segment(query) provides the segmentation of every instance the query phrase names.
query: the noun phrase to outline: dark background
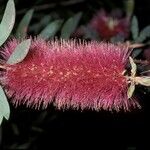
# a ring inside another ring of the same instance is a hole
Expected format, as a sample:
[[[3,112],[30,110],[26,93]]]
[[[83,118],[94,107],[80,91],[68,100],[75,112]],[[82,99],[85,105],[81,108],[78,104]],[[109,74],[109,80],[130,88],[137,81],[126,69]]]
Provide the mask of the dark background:
[[[49,106],[46,110],[36,110],[22,106],[15,108],[11,104],[11,116],[9,121],[4,121],[2,125],[0,134],[1,140],[1,149],[30,149],[34,150],[41,149],[55,149],[59,147],[62,149],[81,149],[79,148],[85,149],[89,147],[91,149],[98,149],[103,150],[107,149],[112,150],[146,150],[150,149],[148,140],[149,132],[149,115],[149,93],[143,94],[143,92],[136,91],[139,100],[142,107],[142,110],[134,110],[130,112],[118,112],[120,113],[103,111],[97,112],[89,110],[86,110],[82,112],[73,110],[66,110],[64,111],[55,109],[53,106]],[[83,17],[80,23],[85,25],[90,19],[96,11],[103,7],[109,11],[110,10],[116,7],[123,8],[124,1],[110,0],[94,0],[89,1],[83,0],[72,0],[68,1],[62,0],[15,0],[17,13],[16,24],[18,23],[27,10],[31,8],[35,8],[35,10],[31,24],[31,26],[36,22],[41,19],[44,15],[53,14],[53,18],[61,18],[66,19],[70,17],[71,15],[81,11],[83,12]],[[150,0],[136,0],[134,14],[138,17],[140,29],[150,24]],[[2,14],[6,4],[7,0],[0,0],[0,14]],[[32,35],[36,32],[29,27],[29,33]]]

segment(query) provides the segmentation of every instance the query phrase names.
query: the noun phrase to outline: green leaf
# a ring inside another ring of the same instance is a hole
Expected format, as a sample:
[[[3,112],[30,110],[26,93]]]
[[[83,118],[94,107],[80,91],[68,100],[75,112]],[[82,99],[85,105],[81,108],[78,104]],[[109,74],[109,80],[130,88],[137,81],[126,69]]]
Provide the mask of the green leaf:
[[[135,85],[132,81],[131,84],[128,89],[127,93],[128,99],[131,98],[135,90]]]
[[[142,31],[141,31],[139,36],[136,41],[137,42],[144,42],[142,41],[146,40],[146,38],[150,37],[150,26],[145,27]]]
[[[10,114],[10,108],[5,94],[1,86],[0,87],[0,120],[2,120],[2,117],[6,118],[8,121]]]
[[[118,35],[111,37],[110,41],[113,43],[125,42],[123,41],[125,41],[124,37],[118,34]]]
[[[133,59],[131,58],[133,57],[129,57],[129,59],[131,67],[131,75],[133,78],[136,74],[137,68],[136,64],[135,64]]]
[[[48,15],[43,16],[43,18],[39,19],[41,20],[37,22],[39,23],[36,22],[32,25],[30,27],[30,31],[34,32],[35,34],[39,34],[39,30],[40,32],[45,26],[51,22],[52,16],[51,17],[48,13]]]
[[[7,64],[15,64],[20,62],[25,58],[28,53],[31,43],[31,39],[27,39],[29,40],[26,40],[22,42],[16,47],[14,51],[11,55],[7,62]]]
[[[133,16],[131,23],[131,31],[133,39],[134,40],[136,40],[138,36],[139,32],[139,30],[138,21],[136,16]]]
[[[128,17],[132,16],[134,9],[135,4],[134,0],[126,0],[124,1],[125,3],[126,14]]]
[[[132,58],[136,58],[142,51],[142,49],[134,49],[132,53]]]
[[[72,17],[67,20],[64,24],[61,31],[61,38],[68,39],[75,30],[76,29],[80,19],[81,19],[82,13],[80,12],[78,13]]]
[[[33,15],[34,10],[32,9],[28,11],[24,16],[19,24],[17,29],[16,34],[17,37],[22,38],[26,37],[27,33],[27,31],[28,27]]]
[[[4,43],[9,36],[13,28],[15,21],[15,7],[14,2],[13,0],[9,0],[6,7],[4,14],[4,15],[0,24],[0,46]]]
[[[60,28],[62,24],[62,20],[56,20],[54,21],[49,24],[43,29],[39,35],[41,37],[44,39],[48,39],[54,36],[55,36],[56,33]]]
[[[1,126],[3,119],[3,117],[0,113],[0,124]]]

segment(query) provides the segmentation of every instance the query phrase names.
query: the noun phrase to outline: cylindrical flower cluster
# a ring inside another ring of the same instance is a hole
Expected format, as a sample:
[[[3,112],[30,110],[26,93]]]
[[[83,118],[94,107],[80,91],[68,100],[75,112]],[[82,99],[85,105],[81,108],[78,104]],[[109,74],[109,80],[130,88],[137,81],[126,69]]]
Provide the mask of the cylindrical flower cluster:
[[[45,108],[48,104],[53,103],[57,108],[61,108],[65,109],[67,108],[82,109],[90,109],[99,110],[103,109],[108,110],[114,110],[118,111],[122,109],[126,111],[131,108],[139,106],[139,105],[135,99],[128,99],[127,94],[128,82],[124,74],[126,64],[128,60],[129,51],[127,47],[123,45],[116,45],[108,43],[98,42],[78,42],[74,40],[70,41],[60,40],[54,40],[46,42],[40,39],[33,39],[30,49],[27,55],[23,61],[19,63],[12,65],[5,64],[6,70],[1,72],[1,76],[0,80],[1,84],[5,87],[6,92],[8,95],[16,105],[24,103],[28,106],[34,106],[38,109],[41,105]],[[4,58],[3,63],[7,61],[13,51],[19,42],[15,39],[10,41],[1,52],[1,56]]]

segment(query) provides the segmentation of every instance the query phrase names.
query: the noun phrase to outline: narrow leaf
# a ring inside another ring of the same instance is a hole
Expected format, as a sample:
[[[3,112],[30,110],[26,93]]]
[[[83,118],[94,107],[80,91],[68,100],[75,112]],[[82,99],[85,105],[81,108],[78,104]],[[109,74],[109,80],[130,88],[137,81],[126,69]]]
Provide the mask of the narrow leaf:
[[[31,43],[31,39],[27,39],[29,40],[26,40],[22,42],[16,47],[14,51],[10,57],[7,62],[7,64],[15,64],[20,62],[25,58],[28,53]]]
[[[17,37],[22,38],[26,37],[27,33],[27,31],[28,27],[33,15],[34,10],[32,9],[28,11],[24,16],[19,24],[17,29],[16,34]]]
[[[58,20],[54,21],[49,24],[43,29],[39,35],[41,37],[44,39],[48,39],[54,36],[55,36],[55,35],[60,28],[62,24],[62,20]]]
[[[133,78],[136,74],[137,68],[136,64],[135,64],[133,59],[131,58],[133,57],[129,57],[129,59],[131,67],[131,75]]]
[[[127,93],[128,99],[131,98],[135,90],[135,85],[132,81],[131,84],[128,89]]]
[[[0,121],[2,118],[2,116],[6,118],[8,121],[10,114],[10,108],[5,94],[1,86],[0,87],[0,119],[1,117]]]
[[[4,15],[0,24],[0,46],[4,43],[9,36],[13,28],[15,21],[15,7],[14,2],[13,0],[9,0],[6,7],[4,14]]]
[[[136,40],[138,36],[139,32],[139,30],[138,21],[136,16],[133,16],[131,23],[131,31],[133,39],[134,40]]]
[[[113,43],[125,42],[123,41],[125,40],[124,37],[118,34],[119,35],[114,36],[109,40]]]
[[[1,126],[3,119],[3,117],[0,113],[0,124]]]
[[[125,3],[125,7],[127,16],[130,17],[132,16],[134,9],[135,4],[134,0],[128,0],[124,1]]]
[[[82,15],[81,11],[80,13],[78,13],[72,17],[67,20],[64,24],[61,31],[61,38],[68,39],[75,30],[76,29],[80,19]]]
[[[132,58],[136,58],[142,51],[142,49],[136,49],[134,50],[133,50],[132,54]]]
[[[49,24],[50,20],[51,22],[52,17],[49,15],[44,15],[46,16],[42,16],[44,17],[40,19],[41,20],[37,22],[39,23],[36,22],[32,25],[30,27],[30,31],[34,32],[35,34],[39,34],[40,31],[48,24]]]
[[[137,83],[138,83],[145,86],[150,86],[150,77],[142,76],[144,77],[136,77],[136,79]]]
[[[145,27],[142,31],[141,31],[139,36],[136,41],[137,42],[144,42],[142,41],[146,40],[146,38],[150,37],[150,26]]]

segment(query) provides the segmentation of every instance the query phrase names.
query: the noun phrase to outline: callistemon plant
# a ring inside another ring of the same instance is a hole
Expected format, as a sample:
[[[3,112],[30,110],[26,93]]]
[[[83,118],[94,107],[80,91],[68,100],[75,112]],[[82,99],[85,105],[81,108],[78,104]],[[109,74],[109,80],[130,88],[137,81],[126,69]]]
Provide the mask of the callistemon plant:
[[[118,35],[124,37],[122,38],[127,38],[129,34],[129,25],[130,27],[129,18],[127,17],[122,17],[121,15],[121,11],[114,10],[111,14],[110,12],[110,14],[103,10],[99,10],[101,11],[98,11],[96,15],[91,19],[93,20],[91,20],[89,25],[94,29],[95,29],[100,36],[101,38],[109,40],[111,37],[118,36]]]
[[[132,68],[130,76],[127,76],[126,67],[130,52],[127,46],[122,44],[116,45],[108,43],[98,42],[94,42],[77,41],[73,40],[69,41],[61,40],[54,40],[46,42],[40,39],[33,39],[29,50],[26,56],[22,61],[15,63],[11,62],[12,55],[14,55],[14,49],[21,42],[13,38],[1,51],[1,56],[4,58],[1,61],[1,72],[0,81],[4,88],[7,94],[16,105],[23,104],[37,108],[41,107],[46,108],[52,102],[57,108],[62,109],[70,108],[84,110],[82,109],[107,110],[117,110],[115,111],[123,110],[127,111],[140,106],[136,99],[132,95],[134,90],[135,84],[141,83],[142,85],[141,77],[135,77],[136,73],[136,66],[130,57],[130,61]],[[21,53],[21,49],[18,49],[18,53]]]

